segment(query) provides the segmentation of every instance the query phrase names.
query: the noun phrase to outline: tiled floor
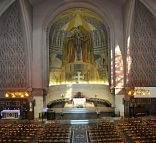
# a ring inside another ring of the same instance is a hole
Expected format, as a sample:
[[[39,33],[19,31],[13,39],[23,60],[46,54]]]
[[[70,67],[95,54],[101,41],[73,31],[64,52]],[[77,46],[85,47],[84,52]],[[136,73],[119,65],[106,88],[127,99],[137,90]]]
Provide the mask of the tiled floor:
[[[89,143],[88,139],[88,135],[87,131],[89,127],[88,125],[72,125],[71,129],[72,127],[72,143]]]

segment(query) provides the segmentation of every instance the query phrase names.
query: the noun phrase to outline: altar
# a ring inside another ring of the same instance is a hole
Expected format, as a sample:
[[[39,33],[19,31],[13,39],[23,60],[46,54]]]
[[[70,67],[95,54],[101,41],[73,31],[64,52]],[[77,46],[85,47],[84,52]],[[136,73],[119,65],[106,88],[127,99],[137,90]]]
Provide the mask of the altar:
[[[20,110],[2,110],[1,113],[2,119],[19,119],[20,115]]]
[[[74,107],[81,106],[83,106],[84,107],[86,102],[86,98],[73,98],[73,101]]]

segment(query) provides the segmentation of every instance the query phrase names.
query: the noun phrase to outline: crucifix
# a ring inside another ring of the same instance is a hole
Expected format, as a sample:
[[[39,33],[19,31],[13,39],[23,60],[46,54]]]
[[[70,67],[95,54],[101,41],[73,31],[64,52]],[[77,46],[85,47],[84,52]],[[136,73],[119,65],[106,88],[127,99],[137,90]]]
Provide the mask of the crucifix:
[[[84,79],[84,75],[81,76],[81,72],[77,72],[77,76],[74,76],[74,79],[77,79],[78,84],[80,80],[83,79]]]

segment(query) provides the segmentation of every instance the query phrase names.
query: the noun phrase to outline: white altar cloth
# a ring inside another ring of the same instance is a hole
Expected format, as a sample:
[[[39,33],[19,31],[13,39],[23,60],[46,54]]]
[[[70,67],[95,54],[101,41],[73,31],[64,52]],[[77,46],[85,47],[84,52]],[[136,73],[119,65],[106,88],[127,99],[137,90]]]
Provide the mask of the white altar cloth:
[[[20,110],[2,110],[1,113],[2,119],[19,119],[20,115]]]
[[[84,106],[86,102],[86,98],[73,98],[74,107],[75,106],[81,105]]]

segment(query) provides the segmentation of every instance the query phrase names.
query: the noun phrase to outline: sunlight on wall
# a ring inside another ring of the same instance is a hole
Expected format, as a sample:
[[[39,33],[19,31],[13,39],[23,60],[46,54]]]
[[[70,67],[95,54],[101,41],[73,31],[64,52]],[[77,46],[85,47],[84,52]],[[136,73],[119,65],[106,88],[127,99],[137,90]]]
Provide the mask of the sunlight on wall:
[[[130,45],[130,35],[127,40],[127,58],[126,62],[127,64],[127,69],[126,74],[127,78],[125,79],[127,79],[126,84],[129,80],[129,75],[131,68],[132,59],[130,55],[130,49],[129,51]]]
[[[117,45],[115,49],[115,70],[116,80],[115,78],[116,83],[116,87],[123,87],[124,85],[124,71],[123,64],[123,60],[119,45]]]
[[[114,66],[113,61],[114,61],[113,56],[114,58],[113,54],[113,50],[111,48],[111,86],[114,87],[114,73],[113,73],[114,71],[113,64]]]

